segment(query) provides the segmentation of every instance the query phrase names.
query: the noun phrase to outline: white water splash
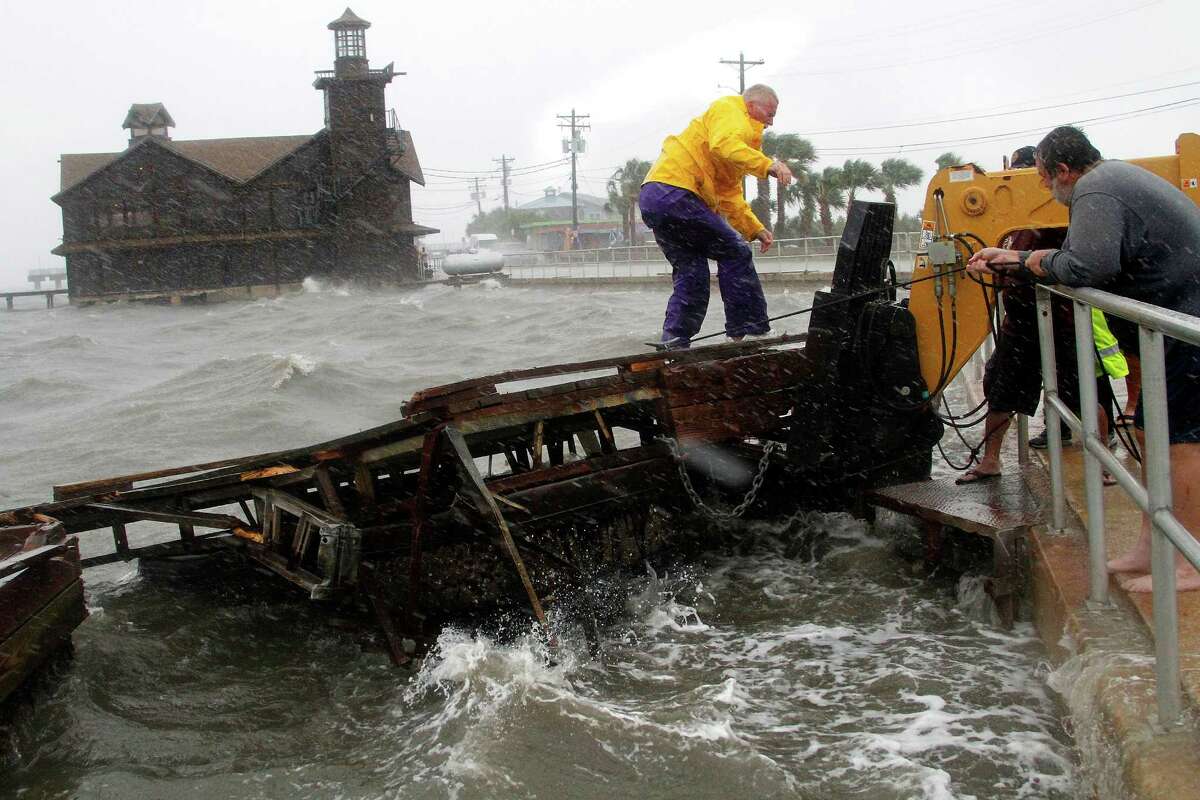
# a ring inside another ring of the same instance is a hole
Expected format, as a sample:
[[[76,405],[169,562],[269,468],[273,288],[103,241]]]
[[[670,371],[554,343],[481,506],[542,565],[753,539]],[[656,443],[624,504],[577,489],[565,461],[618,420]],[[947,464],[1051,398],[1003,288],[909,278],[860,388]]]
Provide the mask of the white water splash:
[[[305,278],[302,283],[303,291],[306,294],[329,294],[339,297],[347,297],[351,295],[351,291],[348,287],[327,282],[324,282],[311,276]]]
[[[278,390],[290,381],[298,374],[302,376],[310,375],[317,367],[319,362],[314,358],[301,354],[296,353],[285,355],[274,353],[273,358],[272,370],[277,377],[272,385],[272,390]]]

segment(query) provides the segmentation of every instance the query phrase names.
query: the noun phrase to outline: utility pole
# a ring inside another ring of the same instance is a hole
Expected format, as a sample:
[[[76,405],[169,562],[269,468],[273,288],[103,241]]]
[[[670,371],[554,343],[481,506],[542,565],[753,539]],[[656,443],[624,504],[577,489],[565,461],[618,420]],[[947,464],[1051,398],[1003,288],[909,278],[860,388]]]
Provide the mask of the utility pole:
[[[559,120],[569,120],[569,123],[559,122],[559,128],[570,128],[570,139],[564,142],[564,152],[570,151],[571,157],[572,217],[572,248],[578,235],[577,178],[577,168],[576,163],[578,153],[585,149],[585,144],[579,136],[580,131],[590,130],[590,124],[581,121],[590,119],[590,115],[578,115],[573,107],[569,115],[556,115]]]
[[[473,179],[475,191],[471,194],[471,198],[477,202],[477,205],[479,216],[483,217],[482,200],[484,195],[480,187],[480,178],[477,177]]]
[[[504,154],[498,159],[492,160],[501,164],[503,196],[504,208],[506,212],[509,210],[509,196],[508,189],[509,185],[508,170],[508,164],[516,159],[513,157],[508,157]]]
[[[748,67],[762,65],[766,62],[764,60],[748,61],[746,60],[743,52],[739,52],[739,56],[738,60],[729,60],[721,59],[718,63],[732,65],[737,65],[739,68],[739,93],[744,93],[746,87],[745,78],[745,74]]]

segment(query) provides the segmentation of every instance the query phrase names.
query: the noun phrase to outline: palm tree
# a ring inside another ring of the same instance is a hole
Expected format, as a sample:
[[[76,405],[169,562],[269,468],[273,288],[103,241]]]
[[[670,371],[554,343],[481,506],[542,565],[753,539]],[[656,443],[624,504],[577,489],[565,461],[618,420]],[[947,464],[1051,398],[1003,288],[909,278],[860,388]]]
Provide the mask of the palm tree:
[[[844,194],[845,184],[842,171],[839,167],[827,166],[815,179],[814,198],[818,208],[822,230],[826,236],[833,236],[832,210],[846,208],[846,198]]]
[[[842,168],[843,184],[848,191],[847,206],[854,201],[856,189],[873,190],[878,188],[878,172],[875,166],[864,160],[850,159],[845,162]]]
[[[797,199],[795,188],[808,178],[810,168],[817,160],[815,147],[810,141],[794,134],[783,134],[778,136],[777,158],[785,162],[792,171],[795,181],[791,187],[781,187],[777,185],[776,220],[775,232],[781,235],[785,227],[787,205]]]
[[[962,157],[955,153],[951,152],[946,152],[936,158],[935,162],[939,171],[948,167],[957,166],[963,163]]]
[[[896,205],[896,190],[913,186],[920,182],[923,176],[922,170],[908,160],[900,158],[885,159],[881,164],[879,170],[878,187],[883,191],[886,201]]]
[[[620,214],[625,241],[631,244],[635,244],[637,217],[637,207],[641,184],[652,166],[651,162],[633,158],[626,161],[624,165],[616,169],[607,183],[607,188],[609,201],[607,205],[609,209]]]
[[[814,224],[817,212],[817,191],[819,176],[807,169],[802,176],[797,176],[797,182],[789,189],[792,201],[800,203],[800,214],[798,218],[798,236],[803,237],[809,237],[814,235]]]
[[[786,163],[798,179],[816,160],[816,152],[812,142],[795,134],[779,134],[769,130],[763,137],[762,153]],[[768,179],[758,179],[756,199],[752,205],[752,209],[760,220],[769,220],[772,204],[770,198],[770,183]],[[775,233],[781,233],[784,227],[786,207],[788,200],[788,194],[785,190],[778,192],[774,206],[776,213]]]

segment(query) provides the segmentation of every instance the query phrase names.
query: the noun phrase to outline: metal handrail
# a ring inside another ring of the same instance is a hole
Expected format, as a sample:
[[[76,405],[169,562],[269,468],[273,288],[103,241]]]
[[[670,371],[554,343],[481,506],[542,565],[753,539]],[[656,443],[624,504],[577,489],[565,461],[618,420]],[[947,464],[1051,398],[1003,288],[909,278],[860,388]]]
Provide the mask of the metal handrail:
[[[1089,600],[1096,605],[1109,604],[1104,521],[1102,467],[1108,469],[1119,485],[1151,519],[1151,566],[1157,703],[1161,725],[1168,729],[1178,724],[1182,709],[1174,551],[1178,550],[1200,571],[1200,545],[1172,513],[1166,385],[1163,335],[1200,346],[1200,318],[1093,289],[1037,286],[1038,321],[1046,411],[1046,424],[1053,504],[1052,523],[1057,530],[1065,528],[1065,498],[1060,420],[1065,421],[1073,432],[1080,434],[1084,445],[1089,564]],[[1138,324],[1142,373],[1142,406],[1145,424],[1144,459],[1146,487],[1115,458],[1098,434],[1095,345],[1091,320],[1091,307]],[[1059,398],[1050,293],[1070,299],[1073,303],[1082,421]]]

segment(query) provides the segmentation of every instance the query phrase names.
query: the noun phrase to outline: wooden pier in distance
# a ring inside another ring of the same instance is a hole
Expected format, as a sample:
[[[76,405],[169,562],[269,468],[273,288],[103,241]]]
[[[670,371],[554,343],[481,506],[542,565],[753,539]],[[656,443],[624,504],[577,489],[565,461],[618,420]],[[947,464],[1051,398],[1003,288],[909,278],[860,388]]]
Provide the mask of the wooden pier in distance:
[[[41,289],[17,291],[4,291],[0,293],[5,298],[6,310],[11,311],[15,310],[14,305],[14,299],[18,297],[37,296],[44,296],[46,304],[46,308],[54,308],[54,296],[60,294],[68,294],[68,289],[64,288],[58,288],[54,289]]]

